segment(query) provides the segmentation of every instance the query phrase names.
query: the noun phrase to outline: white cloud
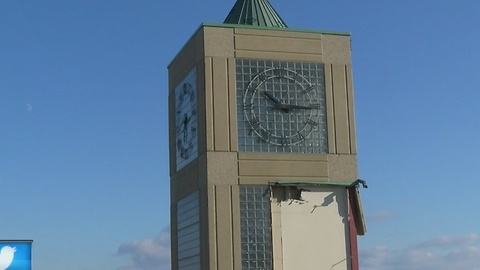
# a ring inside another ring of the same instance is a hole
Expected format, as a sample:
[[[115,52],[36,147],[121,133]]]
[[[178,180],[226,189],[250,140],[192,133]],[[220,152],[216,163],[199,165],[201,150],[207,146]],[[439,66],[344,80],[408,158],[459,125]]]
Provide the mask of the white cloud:
[[[362,251],[360,257],[362,270],[449,270],[453,269],[472,270],[480,269],[480,236],[477,234],[472,234],[467,236],[455,237],[450,236],[446,237],[440,237],[428,240],[403,249],[392,249],[385,247],[378,247]]]
[[[394,215],[392,212],[384,210],[385,211],[380,211],[367,216],[366,218],[369,222],[382,221],[390,219],[394,217]]]
[[[456,237],[448,236],[440,237],[428,240],[421,243],[416,246],[420,248],[439,247],[448,247],[457,246],[468,245],[472,245],[474,246],[479,244],[480,242],[480,235],[476,234],[470,234],[470,235],[462,237]]]
[[[471,234],[464,236],[446,236],[429,239],[402,249],[393,249],[386,247],[378,247],[360,251],[360,262],[362,270],[450,270],[454,269],[471,270],[475,270],[480,269],[480,234]],[[127,255],[131,256],[132,261],[131,265],[119,268],[117,270],[170,270],[170,229],[166,227],[157,237],[150,239],[132,241],[119,246],[116,254],[122,256]]]
[[[130,242],[121,244],[118,249],[116,255],[130,255],[132,260],[132,265],[119,268],[117,270],[170,270],[170,228],[165,228],[157,237],[150,239],[132,241]]]

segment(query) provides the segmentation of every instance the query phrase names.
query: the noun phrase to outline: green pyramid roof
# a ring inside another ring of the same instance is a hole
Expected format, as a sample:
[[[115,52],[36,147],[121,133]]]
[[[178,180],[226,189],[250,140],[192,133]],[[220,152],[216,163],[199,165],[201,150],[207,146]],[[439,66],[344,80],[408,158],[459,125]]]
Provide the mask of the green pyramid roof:
[[[285,23],[267,0],[237,0],[237,1],[226,18],[224,23],[229,24],[233,24],[248,25],[266,27],[274,27],[287,28],[287,25]]]

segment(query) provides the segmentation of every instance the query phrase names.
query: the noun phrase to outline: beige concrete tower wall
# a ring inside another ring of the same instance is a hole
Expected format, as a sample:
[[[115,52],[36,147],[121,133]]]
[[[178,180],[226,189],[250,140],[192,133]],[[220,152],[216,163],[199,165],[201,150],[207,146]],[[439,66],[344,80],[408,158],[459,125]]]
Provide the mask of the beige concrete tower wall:
[[[317,181],[320,179],[328,179],[328,160],[327,155],[313,155],[291,154],[285,154],[265,153],[260,155],[248,153],[239,153],[239,184],[258,184],[267,185],[270,181],[283,179],[305,181]]]
[[[336,154],[356,154],[356,142],[354,116],[353,93],[352,82],[351,64],[325,64],[325,73],[327,104],[327,117],[329,145],[329,153]]]
[[[202,265],[203,269],[219,270],[224,269],[241,269],[241,263],[240,236],[238,170],[236,119],[235,65],[233,45],[233,29],[218,27],[203,27],[205,44],[205,59],[204,63],[205,75],[206,140],[207,180],[206,185],[208,192],[208,229],[209,241],[204,246],[208,253],[208,262]]]
[[[289,60],[302,61],[323,62],[322,51],[322,34],[316,34],[288,31],[260,30],[235,28],[235,58],[242,58],[266,59],[279,60]]]
[[[178,244],[177,239],[177,202],[195,191],[199,191],[199,199],[200,211],[206,207],[206,189],[200,187],[201,179],[205,182],[206,175],[205,168],[201,165],[206,163],[205,157],[200,156],[195,160],[178,172],[176,170],[176,156],[175,99],[175,88],[190,71],[195,67],[197,72],[196,76],[198,111],[204,110],[204,102],[200,101],[205,98],[202,95],[204,82],[203,57],[204,46],[202,31],[197,31],[181,50],[169,66],[169,101],[168,99],[169,125],[170,187],[171,213],[171,259],[172,269],[177,269],[178,254],[177,253]],[[205,116],[198,115],[198,119],[199,141],[203,141],[199,137],[205,137],[205,132],[201,132],[202,128],[200,123],[204,123]],[[200,231],[205,230],[206,215],[200,212]],[[202,243],[206,241],[206,235],[202,232],[200,235]]]
[[[206,105],[207,109],[206,114],[206,151],[224,152],[237,151],[236,124],[236,119],[235,82],[234,77],[229,75],[235,70],[235,63],[232,58],[216,57],[205,57],[205,85]]]
[[[210,222],[208,227],[209,243],[205,248],[209,251],[209,261],[204,264],[202,269],[218,270],[225,269],[241,269],[240,235],[239,207],[238,186],[226,185],[208,185],[208,218]]]
[[[229,28],[209,27],[204,28],[205,52],[205,59],[204,63],[205,75],[206,119],[206,151],[224,152],[237,151],[236,122],[235,64],[233,52],[233,29]]]

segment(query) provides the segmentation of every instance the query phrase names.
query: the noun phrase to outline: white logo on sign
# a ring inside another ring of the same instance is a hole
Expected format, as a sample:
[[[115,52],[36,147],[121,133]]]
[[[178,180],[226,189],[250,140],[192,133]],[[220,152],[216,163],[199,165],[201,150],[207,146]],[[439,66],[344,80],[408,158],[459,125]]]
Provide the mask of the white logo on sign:
[[[12,262],[14,257],[14,254],[16,250],[16,249],[14,246],[13,248],[9,246],[4,246],[0,251],[0,270],[4,270],[8,268]]]

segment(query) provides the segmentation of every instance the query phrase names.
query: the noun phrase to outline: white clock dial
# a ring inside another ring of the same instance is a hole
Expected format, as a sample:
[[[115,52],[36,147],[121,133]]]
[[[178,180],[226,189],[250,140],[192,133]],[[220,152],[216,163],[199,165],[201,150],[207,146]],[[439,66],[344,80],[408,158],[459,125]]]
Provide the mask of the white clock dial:
[[[179,170],[188,164],[198,156],[197,118],[197,102],[196,79],[196,70],[194,69],[187,74],[187,75],[177,86],[175,89],[175,103],[176,145],[176,163],[177,171]]]

